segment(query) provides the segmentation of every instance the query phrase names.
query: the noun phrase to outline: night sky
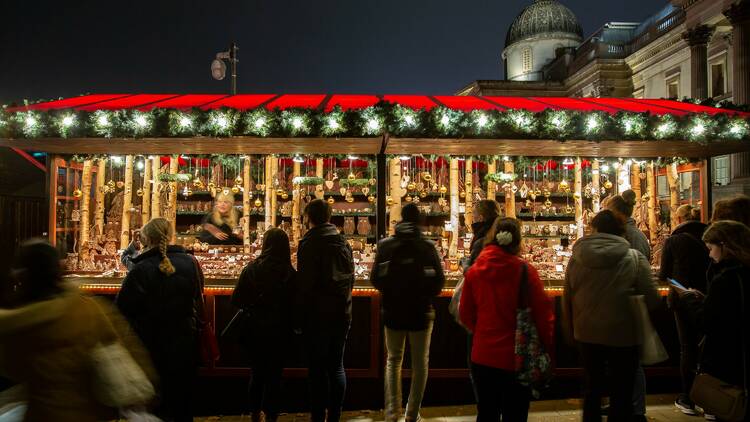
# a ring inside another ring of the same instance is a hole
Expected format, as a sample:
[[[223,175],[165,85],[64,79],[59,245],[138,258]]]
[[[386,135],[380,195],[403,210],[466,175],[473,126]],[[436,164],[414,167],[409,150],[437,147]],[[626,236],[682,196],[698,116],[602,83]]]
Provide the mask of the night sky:
[[[233,39],[240,46],[238,92],[243,93],[410,93],[451,94],[476,79],[502,79],[501,55],[508,26],[529,0],[330,0],[308,1],[277,0],[257,1],[134,0],[121,2],[81,0],[71,1],[41,1],[5,1],[0,19],[0,103],[92,93],[228,93],[228,81],[213,81],[208,68],[217,51],[226,49]],[[607,21],[641,21],[665,5],[667,0],[561,0],[577,15],[587,37]]]

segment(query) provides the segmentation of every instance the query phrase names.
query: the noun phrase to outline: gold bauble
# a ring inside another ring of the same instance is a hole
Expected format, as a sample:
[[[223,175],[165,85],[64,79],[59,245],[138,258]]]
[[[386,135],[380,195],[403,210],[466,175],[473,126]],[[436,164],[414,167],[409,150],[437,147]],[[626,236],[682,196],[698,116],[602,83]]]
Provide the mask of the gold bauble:
[[[572,214],[574,211],[573,207],[569,206],[566,206],[565,209],[565,213],[570,214]]]
[[[116,183],[112,180],[111,180],[107,182],[107,185],[111,190],[116,188]]]
[[[242,177],[238,176],[234,179],[235,186],[236,185],[241,185],[243,184],[243,180]]]
[[[187,189],[185,192],[185,196],[192,196],[193,192],[191,189]],[[139,196],[141,196],[140,194]]]
[[[530,196],[531,200],[535,200],[537,197],[536,193],[535,192],[531,192],[530,194],[529,192],[529,198]]]
[[[443,194],[447,193],[448,190],[446,186],[442,185],[439,187],[439,191],[442,195]]]
[[[240,192],[240,190],[239,186],[236,185],[232,187],[231,190],[232,193],[236,194]]]
[[[350,203],[354,202],[354,198],[352,196],[348,196],[345,198],[346,202]]]
[[[607,189],[611,189],[613,186],[612,182],[608,180],[604,183],[604,187]]]
[[[285,190],[281,189],[277,189],[276,192],[276,193],[278,196],[282,196],[285,192],[286,194]]]
[[[407,186],[407,190],[410,191],[412,191],[416,189],[416,184],[412,182],[410,182]]]
[[[352,180],[356,179],[356,177],[354,173],[352,172],[350,172],[347,177],[349,179],[347,180]]]
[[[281,198],[285,200],[288,199],[289,196],[287,192],[283,192],[285,193],[282,193]]]
[[[549,199],[544,202],[544,206],[548,208],[552,206],[552,202]]]
[[[367,197],[368,201],[368,202],[373,203],[374,203],[376,198],[372,195],[371,195]]]
[[[404,198],[406,202],[412,202],[412,197],[407,195],[405,198]]]
[[[79,199],[77,198],[81,198],[83,195],[82,191],[79,189],[75,189],[72,194],[73,194],[73,197]]]
[[[420,198],[426,198],[428,195],[429,194],[425,191],[421,191],[419,194]]]
[[[140,188],[136,191],[136,195],[139,197],[142,197],[144,194],[144,192],[142,188]]]
[[[116,185],[118,189],[119,187],[121,190],[124,186],[126,184],[122,181],[117,181]]]
[[[574,198],[576,199],[580,199],[581,197],[581,193],[579,192],[575,192],[573,195]]]
[[[527,199],[525,205],[528,209],[529,208],[532,206],[532,201]]]
[[[460,198],[465,198],[466,196],[466,192],[462,191],[459,194]]]
[[[200,189],[202,186],[202,182],[201,180],[196,178],[196,179],[193,180],[193,186],[198,189]]]
[[[386,202],[388,206],[390,206],[394,204],[394,201],[392,197],[391,196],[387,196],[386,198]]]
[[[562,192],[563,191],[569,188],[569,184],[566,180],[562,180],[559,184],[559,188]]]
[[[333,197],[329,197],[327,200],[328,204],[333,204],[335,203],[335,199]]]
[[[432,179],[432,175],[428,172],[424,172],[422,175],[423,180],[427,182],[430,182]]]
[[[545,189],[543,192],[543,196],[546,198],[549,198],[551,196],[551,192],[550,191]]]
[[[377,184],[377,180],[375,178],[371,178],[370,180],[369,178],[369,183],[371,186],[375,186]]]
[[[261,191],[264,190],[265,186],[259,183],[255,185],[255,187],[257,191]]]
[[[256,199],[254,203],[255,207],[260,207],[262,205],[262,201],[258,198],[259,199]]]
[[[214,190],[216,188],[216,184],[213,182],[209,182],[207,186],[210,191]]]

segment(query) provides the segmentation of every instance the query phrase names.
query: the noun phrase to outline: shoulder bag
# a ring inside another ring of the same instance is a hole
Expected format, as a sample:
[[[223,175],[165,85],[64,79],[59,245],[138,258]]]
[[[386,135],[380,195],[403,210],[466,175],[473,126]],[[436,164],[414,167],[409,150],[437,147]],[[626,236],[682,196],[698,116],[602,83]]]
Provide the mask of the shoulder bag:
[[[747,359],[746,330],[741,330],[742,354],[743,386],[737,386],[723,381],[707,373],[701,371],[700,365],[690,392],[690,399],[695,403],[703,408],[706,413],[715,415],[718,419],[731,422],[744,421],[747,409],[748,387],[747,378]],[[742,322],[746,321],[745,296],[743,281],[738,275],[741,298],[741,314]]]
[[[640,362],[644,365],[651,365],[665,361],[670,357],[651,321],[649,312],[645,302],[645,295],[635,295],[630,297],[634,317],[636,325],[638,339],[640,340],[639,353]],[[631,248],[630,252],[635,262],[635,275],[638,276],[638,270],[639,252]]]
[[[204,280],[202,271],[198,262],[194,256],[190,255],[194,265],[194,269],[196,273],[196,286],[194,298],[194,316],[198,337],[198,351],[201,362],[205,365],[212,366],[220,357],[220,353],[218,344],[212,324],[207,317],[203,294]]]
[[[552,376],[552,361],[549,353],[545,351],[537,330],[533,317],[529,299],[529,289],[527,264],[523,262],[521,270],[521,279],[519,285],[518,304],[516,314],[515,349],[515,366],[518,381],[523,385],[530,387],[533,395],[538,398],[540,389],[546,387]]]

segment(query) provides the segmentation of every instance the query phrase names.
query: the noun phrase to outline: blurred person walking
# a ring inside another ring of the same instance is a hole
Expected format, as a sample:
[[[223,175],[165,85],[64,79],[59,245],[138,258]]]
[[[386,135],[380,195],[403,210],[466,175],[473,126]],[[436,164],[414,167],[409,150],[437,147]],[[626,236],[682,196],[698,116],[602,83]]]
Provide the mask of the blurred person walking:
[[[411,350],[411,386],[405,416],[407,422],[417,422],[427,381],[430,343],[435,316],[433,300],[441,291],[445,281],[442,264],[434,244],[423,238],[419,227],[423,217],[415,203],[405,204],[401,211],[402,221],[395,227],[395,235],[378,242],[377,256],[373,266],[371,284],[382,293],[382,314],[384,322],[387,357],[385,380],[385,418],[387,422],[394,422],[399,419],[402,405],[401,378],[401,368],[407,337]]]

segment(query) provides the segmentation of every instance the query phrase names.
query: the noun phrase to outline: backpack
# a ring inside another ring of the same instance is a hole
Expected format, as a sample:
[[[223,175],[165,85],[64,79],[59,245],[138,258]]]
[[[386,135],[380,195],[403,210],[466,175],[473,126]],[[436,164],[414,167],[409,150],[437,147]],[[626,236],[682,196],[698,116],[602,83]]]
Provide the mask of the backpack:
[[[409,239],[407,240],[399,240],[399,244],[394,248],[390,257],[378,265],[377,271],[383,287],[383,294],[397,294],[401,296],[413,297],[422,295],[430,279],[437,276],[437,272],[426,259],[432,251],[427,251],[428,244],[420,239]]]

